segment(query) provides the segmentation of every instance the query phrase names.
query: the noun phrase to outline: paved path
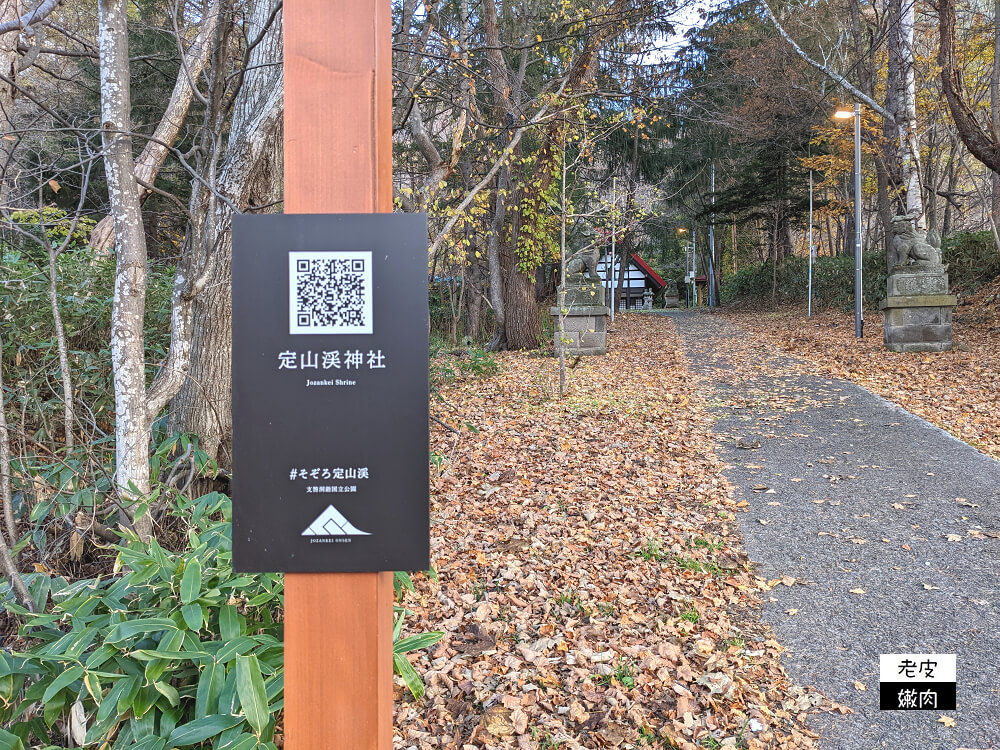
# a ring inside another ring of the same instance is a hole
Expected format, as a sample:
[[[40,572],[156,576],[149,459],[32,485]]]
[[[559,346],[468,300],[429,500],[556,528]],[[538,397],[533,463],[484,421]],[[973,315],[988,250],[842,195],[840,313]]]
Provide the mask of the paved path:
[[[670,312],[694,372],[703,378],[718,419],[715,430],[719,453],[732,467],[726,473],[750,507],[740,520],[748,553],[766,579],[793,577],[801,584],[776,586],[765,598],[763,616],[787,651],[783,664],[797,683],[816,686],[832,699],[853,709],[853,715],[819,714],[809,719],[825,750],[946,750],[1000,748],[1000,464],[928,423],[849,382],[795,374],[788,358],[761,352],[759,363],[733,362],[731,342],[745,337],[744,330],[711,315]],[[879,655],[885,653],[957,653],[958,711],[879,711]],[[944,714],[956,721],[952,729],[936,721]],[[760,441],[760,449],[738,449],[740,437],[745,445]],[[753,368],[763,362],[771,374]]]

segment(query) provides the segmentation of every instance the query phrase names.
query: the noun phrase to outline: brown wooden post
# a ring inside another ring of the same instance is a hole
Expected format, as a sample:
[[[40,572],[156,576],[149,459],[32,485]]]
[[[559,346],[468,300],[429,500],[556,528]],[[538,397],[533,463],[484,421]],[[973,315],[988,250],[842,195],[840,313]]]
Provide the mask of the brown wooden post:
[[[286,0],[284,5],[285,171],[285,213],[347,213],[392,212],[391,95],[391,17],[389,0]],[[290,750],[390,750],[392,743],[392,572],[353,574],[287,574],[285,586],[285,747]]]

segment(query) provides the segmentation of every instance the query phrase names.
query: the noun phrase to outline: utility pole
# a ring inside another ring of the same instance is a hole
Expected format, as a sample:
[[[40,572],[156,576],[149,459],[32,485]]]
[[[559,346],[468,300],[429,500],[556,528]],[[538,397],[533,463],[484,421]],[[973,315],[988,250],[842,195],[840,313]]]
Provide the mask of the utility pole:
[[[715,242],[714,231],[715,215],[713,210],[710,216],[709,239],[710,248],[709,253],[709,274],[708,272],[709,307],[717,306],[714,269],[715,267]],[[710,184],[711,202],[714,207],[715,201],[715,164],[713,160],[710,167]]]
[[[611,269],[611,286],[610,290],[611,312],[610,318],[613,324],[615,318],[616,302],[615,296],[616,292],[616,263],[617,263],[615,238],[616,232],[616,177],[613,177],[612,198],[612,206],[611,210],[612,220],[611,251],[610,257]]]
[[[864,324],[863,318],[862,249],[861,202],[862,198],[861,189],[861,103],[856,103],[854,108],[855,142],[855,172],[854,176],[855,210],[855,330],[856,338],[863,338]]]
[[[812,286],[813,264],[813,173],[810,169],[809,176],[809,220],[808,243],[808,273],[807,316],[811,318],[812,304]]]
[[[697,231],[696,226],[692,226],[692,280],[691,284],[692,288],[693,306],[697,308],[698,302],[697,277]]]
[[[561,260],[559,306],[559,329],[557,334],[559,338],[558,348],[559,358],[559,372],[560,396],[564,396],[566,392],[565,343],[565,319],[567,311],[565,303],[566,285],[566,223],[567,219],[566,208],[566,179],[567,175],[566,152],[566,127],[564,123],[563,130],[561,204],[561,211],[562,215],[560,248]]]

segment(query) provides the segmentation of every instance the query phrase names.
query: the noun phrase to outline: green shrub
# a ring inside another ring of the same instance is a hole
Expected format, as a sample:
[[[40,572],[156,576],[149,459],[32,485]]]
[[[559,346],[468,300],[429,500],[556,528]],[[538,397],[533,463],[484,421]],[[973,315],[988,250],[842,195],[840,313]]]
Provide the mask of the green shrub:
[[[854,258],[850,256],[818,257],[813,264],[813,309],[832,308],[852,309],[854,304]],[[722,300],[724,304],[752,307],[770,306],[772,298],[772,265],[763,265],[744,269],[724,280],[722,287]],[[777,267],[775,303],[782,306],[798,304],[806,306],[808,293],[808,259],[795,257],[787,260]],[[873,308],[885,297],[887,272],[884,252],[864,254],[862,268],[864,305]]]
[[[43,606],[50,595],[52,604],[40,614],[32,614],[8,600],[4,606],[22,619],[20,636],[29,644],[25,651],[1,655],[0,674],[9,675],[0,682],[0,721],[26,744],[41,742],[62,747],[58,723],[65,723],[77,702],[86,717],[86,744],[119,748],[136,746],[158,750],[172,747],[273,748],[274,713],[282,707],[283,684],[281,626],[277,619],[284,585],[279,574],[236,575],[231,568],[230,501],[214,492],[195,501],[179,500],[170,517],[184,527],[187,549],[174,554],[156,543],[119,545],[114,576],[72,582],[38,573],[28,577],[37,603]]]
[[[11,390],[8,404],[12,411],[26,413],[28,423],[22,426],[34,440],[47,444],[58,439],[57,430],[61,430],[62,394],[59,382],[59,359],[49,295],[47,258],[42,261],[26,251],[8,247],[3,254],[4,278],[0,286],[0,327],[5,383]],[[93,258],[90,252],[64,252],[57,261],[58,284],[57,289],[67,341],[71,374],[77,402],[87,404],[100,430],[110,432],[114,404],[109,343],[115,271],[115,258]],[[152,263],[147,291],[146,330],[146,359],[149,364],[148,377],[152,378],[169,345],[170,297],[174,268]]]
[[[949,236],[942,244],[943,260],[948,266],[951,288],[964,294],[972,294],[980,287],[1000,276],[1000,259],[992,231],[962,232]],[[853,309],[854,267],[853,255],[816,258],[813,269],[813,309],[834,308]],[[722,297],[723,303],[751,307],[770,306],[772,295],[772,266],[766,263],[759,266],[744,269],[723,281]],[[807,304],[808,259],[795,257],[787,260],[777,267],[777,291],[774,299],[778,305]],[[865,307],[874,307],[885,297],[887,272],[885,254],[880,251],[864,254],[862,267]]]
[[[283,577],[279,574],[236,574],[231,568],[231,502],[226,496],[213,492],[194,501],[177,499],[163,523],[186,548],[174,553],[154,541],[144,546],[133,536],[117,547],[113,575],[70,582],[62,577],[35,573],[24,576],[39,614],[31,613],[14,602],[9,585],[0,589],[0,602],[21,620],[20,639],[28,645],[22,651],[0,652],[0,722],[12,735],[0,734],[0,748],[37,744],[62,748],[63,732],[77,703],[85,718],[86,746],[155,749],[197,747],[225,750],[274,750],[275,714],[283,708]],[[402,635],[404,618],[410,613],[394,604],[393,667],[417,700],[424,693],[423,681],[404,654],[437,643],[442,632]],[[414,588],[407,573],[394,577],[398,596]]]
[[[439,390],[443,385],[459,376],[485,378],[495,375],[500,371],[500,365],[494,354],[474,345],[460,349],[455,349],[443,338],[432,336],[430,340],[429,357],[429,379],[431,394],[440,396]]]
[[[947,237],[942,244],[943,261],[948,264],[949,278],[952,289],[967,294],[972,294],[980,287],[1000,276],[1000,255],[997,251],[994,236],[990,230],[980,232],[960,232]]]

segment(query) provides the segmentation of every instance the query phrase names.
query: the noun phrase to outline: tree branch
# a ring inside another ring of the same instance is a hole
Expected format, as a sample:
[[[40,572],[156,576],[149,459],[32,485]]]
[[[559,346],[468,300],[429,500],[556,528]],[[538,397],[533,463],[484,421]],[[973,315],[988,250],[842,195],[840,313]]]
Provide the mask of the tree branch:
[[[62,0],[43,0],[34,10],[27,13],[17,19],[0,24],[0,34],[5,34],[14,31],[21,30],[27,28],[33,24],[43,21],[61,4]]]
[[[960,138],[972,154],[994,172],[1000,172],[1000,144],[994,138],[992,133],[997,124],[992,122],[989,129],[983,127],[977,118],[975,112],[968,103],[961,74],[956,62],[956,12],[953,0],[939,0],[939,13],[940,42],[938,60],[941,67],[941,79],[944,92]]]
[[[797,44],[782,26],[765,0],[760,1],[766,13],[781,36],[805,62],[834,81],[848,92],[852,96],[859,100],[888,120],[895,122],[895,119],[889,111],[848,81],[845,77],[834,71],[827,66],[813,59]]]

